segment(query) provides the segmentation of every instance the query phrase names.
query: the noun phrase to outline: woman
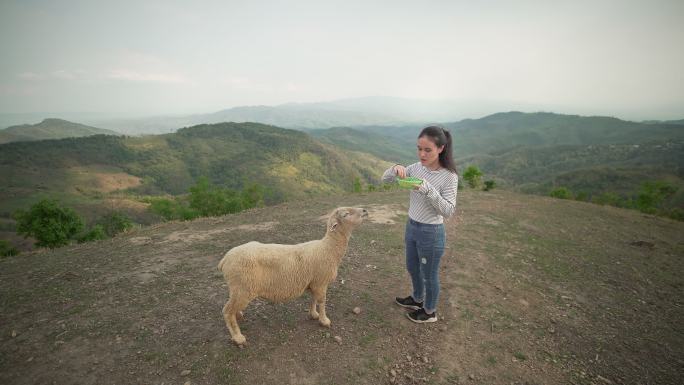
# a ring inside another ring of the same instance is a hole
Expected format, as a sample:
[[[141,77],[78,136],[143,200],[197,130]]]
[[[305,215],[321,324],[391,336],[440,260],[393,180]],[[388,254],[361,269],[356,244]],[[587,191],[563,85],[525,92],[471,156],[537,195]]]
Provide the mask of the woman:
[[[411,191],[408,214],[409,218],[405,229],[406,266],[412,281],[413,291],[412,295],[403,298],[397,297],[395,302],[400,306],[415,310],[407,314],[411,321],[421,323],[437,321],[436,307],[439,293],[439,262],[444,251],[445,241],[444,218],[450,216],[455,212],[457,192],[458,176],[453,160],[451,134],[446,130],[437,126],[428,126],[419,133],[417,144],[417,153],[420,161],[406,167],[397,164],[384,172],[383,182],[393,182],[396,177],[404,178],[409,176],[420,178],[423,182]]]

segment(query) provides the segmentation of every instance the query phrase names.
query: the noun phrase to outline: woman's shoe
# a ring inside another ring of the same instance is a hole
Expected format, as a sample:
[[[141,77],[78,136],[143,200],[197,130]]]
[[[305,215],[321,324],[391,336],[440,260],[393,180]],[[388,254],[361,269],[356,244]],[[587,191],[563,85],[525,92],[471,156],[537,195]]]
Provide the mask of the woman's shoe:
[[[415,310],[421,309],[424,303],[420,302],[416,302],[411,296],[410,296],[403,298],[397,297],[395,298],[395,302],[400,306],[410,309]]]

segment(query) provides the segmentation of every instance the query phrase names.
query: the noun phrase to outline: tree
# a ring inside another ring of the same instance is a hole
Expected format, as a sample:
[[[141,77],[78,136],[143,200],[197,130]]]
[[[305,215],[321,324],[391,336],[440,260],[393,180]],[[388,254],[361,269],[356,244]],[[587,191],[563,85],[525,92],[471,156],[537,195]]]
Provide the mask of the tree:
[[[476,188],[479,186],[481,178],[483,174],[477,166],[471,165],[464,171],[463,177],[471,188]]]
[[[26,237],[33,236],[37,241],[36,246],[53,248],[65,245],[78,233],[84,228],[83,220],[70,208],[66,207],[61,207],[56,200],[48,199],[44,199],[30,207],[29,211],[19,210],[15,212],[14,217],[17,222],[17,233]]]
[[[488,191],[492,189],[496,186],[496,184],[494,180],[488,180],[484,182],[484,186],[483,190],[486,191]]]

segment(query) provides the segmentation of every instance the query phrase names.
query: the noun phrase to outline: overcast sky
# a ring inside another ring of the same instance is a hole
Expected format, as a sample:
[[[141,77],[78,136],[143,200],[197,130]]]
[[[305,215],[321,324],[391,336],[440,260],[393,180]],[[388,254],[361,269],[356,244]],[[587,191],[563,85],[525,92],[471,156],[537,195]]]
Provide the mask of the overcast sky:
[[[301,1],[64,1],[0,0],[0,112],[100,112],[127,115],[204,113],[241,105],[272,105],[289,102],[309,102],[378,95],[415,98],[496,101],[503,105],[529,105],[529,109],[582,114],[600,114],[632,119],[684,119],[684,0],[464,1],[325,1],[321,0]]]

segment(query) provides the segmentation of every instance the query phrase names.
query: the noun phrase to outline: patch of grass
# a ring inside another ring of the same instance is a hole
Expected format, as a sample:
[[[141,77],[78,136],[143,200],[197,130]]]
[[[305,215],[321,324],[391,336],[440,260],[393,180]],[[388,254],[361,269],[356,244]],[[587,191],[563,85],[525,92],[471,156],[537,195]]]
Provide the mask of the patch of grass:
[[[373,333],[368,333],[370,334],[363,335],[359,340],[359,345],[363,347],[365,347],[370,344],[376,340],[377,340],[377,336]]]
[[[497,358],[492,355],[488,355],[486,361],[489,366],[494,366],[498,363]]]
[[[527,360],[527,356],[524,353],[517,351],[513,354],[515,358],[522,361]]]
[[[470,321],[474,319],[474,315],[468,308],[464,309],[461,315],[461,317],[465,320],[466,320]]]

